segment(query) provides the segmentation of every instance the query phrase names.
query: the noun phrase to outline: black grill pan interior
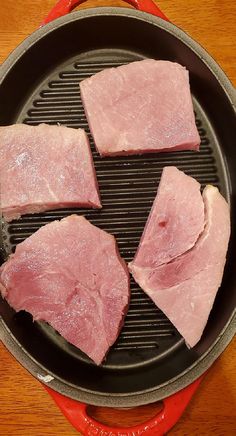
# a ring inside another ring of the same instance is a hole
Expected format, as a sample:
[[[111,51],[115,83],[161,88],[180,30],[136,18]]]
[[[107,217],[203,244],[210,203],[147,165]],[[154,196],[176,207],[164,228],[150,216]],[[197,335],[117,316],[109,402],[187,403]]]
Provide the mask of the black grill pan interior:
[[[123,33],[118,41],[115,29],[104,42],[111,25],[120,28],[121,23],[114,17],[97,17],[90,26],[74,22],[50,34],[32,46],[10,72],[0,88],[0,102],[7,101],[7,110],[0,114],[1,125],[22,122],[32,126],[41,123],[55,124],[59,123],[74,128],[84,128],[89,135],[103,206],[102,210],[76,209],[67,209],[26,216],[3,227],[4,247],[7,253],[14,251],[15,246],[43,225],[55,219],[60,219],[72,213],[84,215],[94,224],[111,233],[116,237],[122,257],[128,262],[133,258],[157,189],[163,166],[174,165],[197,179],[203,185],[212,184],[218,187],[230,203],[232,198],[230,173],[227,164],[227,150],[231,152],[231,139],[225,126],[219,126],[216,113],[212,105],[212,101],[221,103],[221,115],[224,119],[227,111],[227,126],[229,130],[232,115],[219,85],[203,63],[180,41],[160,29],[154,29],[146,23],[131,22],[123,17]],[[47,324],[42,322],[32,323],[31,316],[23,312],[16,314],[5,302],[1,302],[1,312],[7,326],[26,352],[56,377],[76,387],[96,393],[127,394],[155,388],[185,371],[201,357],[215,341],[234,307],[234,297],[230,293],[235,281],[230,275],[230,267],[228,267],[202,340],[193,350],[187,349],[182,338],[170,322],[131,278],[131,302],[124,326],[117,341],[109,353],[106,361],[99,369],[81,352],[69,344]],[[127,63],[147,57],[174,60],[186,65],[189,70],[197,125],[201,139],[200,152],[181,152],[105,158],[99,157],[89,130],[80,97],[79,82],[102,69]],[[76,30],[80,34],[79,43],[71,40]],[[146,30],[146,43],[141,34]],[[135,33],[135,40],[131,36],[131,27]],[[42,58],[42,64],[39,69],[39,62]],[[101,28],[106,29],[102,34]]]

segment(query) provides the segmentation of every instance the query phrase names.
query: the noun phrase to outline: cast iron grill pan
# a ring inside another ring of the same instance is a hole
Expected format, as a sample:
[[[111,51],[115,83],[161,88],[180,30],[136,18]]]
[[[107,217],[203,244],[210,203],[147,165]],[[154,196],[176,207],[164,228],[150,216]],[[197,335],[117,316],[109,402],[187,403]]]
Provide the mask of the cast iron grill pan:
[[[217,167],[218,155],[214,152],[215,146],[212,134],[205,124],[203,114],[195,103],[196,121],[201,139],[201,153],[187,152],[182,152],[136,156],[105,158],[100,158],[96,151],[88,126],[80,97],[79,82],[101,70],[113,66],[115,67],[141,58],[130,55],[120,54],[115,55],[113,51],[112,56],[93,56],[86,62],[74,62],[48,79],[37,93],[29,107],[25,106],[17,120],[33,126],[40,123],[55,124],[59,123],[74,128],[84,128],[89,135],[103,206],[102,210],[78,209],[67,209],[32,215],[24,216],[19,220],[6,225],[5,232],[8,243],[8,251],[12,252],[16,245],[28,237],[40,227],[51,221],[62,218],[72,213],[84,215],[95,225],[111,233],[116,237],[121,255],[127,262],[133,259],[136,250],[153,201],[155,197],[163,165],[174,165],[199,180],[204,185],[210,183],[219,187],[224,186],[224,180],[220,180],[220,176]],[[125,324],[117,341],[108,356],[105,366],[110,367],[115,366],[119,368],[136,365],[148,360],[159,358],[171,348],[181,345],[183,341],[177,331],[166,317],[132,279],[131,284],[131,301]],[[90,362],[84,354],[68,344],[64,339],[45,323],[40,322],[36,325],[46,335],[60,347],[63,342],[63,348],[80,359]]]
[[[130,156],[101,158],[97,152],[89,130],[80,96],[79,82],[105,68],[114,67],[145,58],[145,54],[137,50],[131,50],[122,46],[104,47],[85,51],[64,59],[50,68],[45,68],[37,83],[34,83],[26,97],[20,103],[14,117],[3,120],[3,124],[22,122],[32,126],[40,123],[59,124],[74,128],[84,128],[88,134],[92,150],[103,206],[102,210],[80,209],[67,209],[26,216],[3,226],[4,249],[8,254],[14,251],[16,245],[32,234],[40,227],[56,219],[60,219],[74,213],[85,216],[90,222],[114,235],[117,240],[121,256],[128,262],[133,258],[155,196],[163,167],[167,165],[174,165],[197,179],[203,187],[207,184],[216,185],[230,203],[230,184],[225,161],[220,144],[211,122],[198,98],[198,88],[194,74],[190,73],[191,89],[196,90],[193,96],[196,123],[201,139],[200,153],[190,151]],[[131,298],[129,310],[124,325],[118,339],[110,351],[106,360],[101,367],[97,367],[86,355],[65,341],[57,332],[44,322],[32,322],[31,316],[23,311],[17,314],[3,301],[4,319],[13,336],[20,342],[26,352],[57,378],[74,387],[97,394],[110,394],[127,395],[131,393],[152,390],[174,378],[194,364],[215,340],[220,330],[224,325],[225,319],[219,321],[216,329],[215,321],[223,301],[222,289],[219,293],[202,340],[192,351],[187,348],[182,338],[167,318],[152,302],[131,278]],[[169,56],[159,56],[158,50],[153,57],[163,59]]]

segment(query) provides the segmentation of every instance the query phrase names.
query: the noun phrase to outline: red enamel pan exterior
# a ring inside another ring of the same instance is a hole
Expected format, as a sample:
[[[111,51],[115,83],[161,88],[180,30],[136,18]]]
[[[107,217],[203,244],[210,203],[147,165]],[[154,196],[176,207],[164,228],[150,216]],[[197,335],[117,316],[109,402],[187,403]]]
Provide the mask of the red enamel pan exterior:
[[[46,389],[65,416],[73,426],[85,436],[99,435],[100,436],[106,435],[113,436],[138,436],[144,434],[147,436],[163,436],[175,425],[183,413],[199,385],[202,379],[202,376],[194,382],[180,391],[168,397],[163,400],[163,408],[156,416],[144,423],[131,427],[109,427],[96,421],[87,414],[87,405],[71,399],[60,394],[47,387]]]
[[[87,1],[85,0],[59,0],[54,7],[49,13],[45,19],[42,23],[42,26],[52,21],[69,13],[77,6]],[[149,13],[168,21],[167,17],[163,13],[158,7],[152,0],[124,0],[128,3],[137,9],[141,11]]]

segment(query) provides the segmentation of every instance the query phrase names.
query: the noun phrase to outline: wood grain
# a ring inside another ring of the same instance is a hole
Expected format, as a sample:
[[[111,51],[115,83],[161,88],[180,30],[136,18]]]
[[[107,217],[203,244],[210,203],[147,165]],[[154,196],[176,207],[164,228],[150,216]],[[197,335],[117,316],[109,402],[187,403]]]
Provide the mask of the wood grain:
[[[61,414],[41,385],[18,364],[2,345],[0,347],[0,436],[70,436],[78,434]],[[173,436],[198,436],[202,435],[231,436],[236,435],[236,340],[234,340],[210,370],[181,420],[169,434]],[[229,0],[207,0],[200,2],[196,0],[179,0],[175,2],[171,0],[162,0],[157,2],[170,20],[183,29],[207,49],[225,71],[235,86],[236,84],[236,2]],[[0,5],[0,63],[4,61],[8,54],[27,36],[35,30],[54,4],[56,0],[9,0],[5,2],[1,0]],[[91,412],[96,418],[108,424],[121,425],[129,425],[140,422],[155,414],[155,405],[151,405],[130,411],[115,411],[111,409],[93,408]],[[111,0],[89,0],[87,4],[80,7],[88,7],[106,5],[124,6],[124,2]]]

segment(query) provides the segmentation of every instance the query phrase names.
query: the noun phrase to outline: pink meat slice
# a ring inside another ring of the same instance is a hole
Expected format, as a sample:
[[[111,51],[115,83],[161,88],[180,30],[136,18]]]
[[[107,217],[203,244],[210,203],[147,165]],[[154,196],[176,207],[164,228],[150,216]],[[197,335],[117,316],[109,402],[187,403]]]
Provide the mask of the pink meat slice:
[[[200,190],[200,184],[194,179],[175,167],[164,167],[157,193],[142,236],[140,243],[133,262],[129,265],[154,268],[169,261],[185,252],[193,247],[204,228],[204,206]]]
[[[88,139],[84,130],[68,128],[63,126],[51,126],[44,124],[37,126],[31,126],[19,124],[8,126],[0,127],[0,167],[1,201],[2,213],[7,221],[19,218],[22,214],[42,212],[46,210],[70,207],[86,207],[101,208],[95,171]]]
[[[135,261],[130,264],[130,270],[136,281],[155,303],[166,315],[175,326],[184,338],[190,347],[195,346],[200,339],[204,330],[206,324],[222,279],[230,234],[230,216],[228,204],[216,188],[212,186],[207,186],[203,192],[203,199],[205,207],[205,228],[194,246],[187,252],[167,263],[161,265],[156,268],[136,266]]]
[[[120,257],[115,239],[113,236],[89,223],[84,217],[73,215],[59,221],[55,221],[42,227],[31,236],[17,246],[15,251],[1,268],[0,272],[1,294],[16,311],[25,310],[32,314],[34,320],[42,320],[47,322],[55,329],[70,343],[79,348],[91,358],[96,364],[100,364],[106,355],[110,347],[115,341],[123,324],[124,317],[127,311],[130,293],[129,286],[129,274],[125,263]]]
[[[150,58],[114,68],[106,69],[81,82],[80,87],[81,95],[90,129],[97,148],[101,156],[112,155],[181,150],[199,150],[200,139],[195,122],[189,82],[189,74],[185,67],[173,62],[165,61],[157,61]]]

